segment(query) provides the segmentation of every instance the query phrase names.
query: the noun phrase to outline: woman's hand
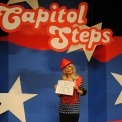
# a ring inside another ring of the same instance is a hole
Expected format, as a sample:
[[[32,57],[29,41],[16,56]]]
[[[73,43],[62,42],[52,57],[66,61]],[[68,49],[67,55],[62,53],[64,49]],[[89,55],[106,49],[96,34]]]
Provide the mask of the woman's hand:
[[[54,85],[54,89],[56,89],[57,85]]]
[[[79,89],[79,87],[75,85],[74,88],[77,92],[78,93],[81,95],[83,94],[83,91]]]
[[[57,86],[57,85],[58,84],[54,85],[54,89],[56,90]],[[60,98],[60,94],[56,94],[59,96]]]
[[[75,85],[74,88],[77,92],[79,90],[78,86]]]

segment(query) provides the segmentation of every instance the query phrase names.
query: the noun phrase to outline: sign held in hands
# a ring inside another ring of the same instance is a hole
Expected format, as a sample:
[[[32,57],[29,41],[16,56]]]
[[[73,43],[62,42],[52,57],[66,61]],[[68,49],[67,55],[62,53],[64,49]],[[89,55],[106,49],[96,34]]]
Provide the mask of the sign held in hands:
[[[55,93],[59,94],[70,95],[72,96],[73,94],[74,86],[74,82],[72,81],[58,80],[58,82]]]

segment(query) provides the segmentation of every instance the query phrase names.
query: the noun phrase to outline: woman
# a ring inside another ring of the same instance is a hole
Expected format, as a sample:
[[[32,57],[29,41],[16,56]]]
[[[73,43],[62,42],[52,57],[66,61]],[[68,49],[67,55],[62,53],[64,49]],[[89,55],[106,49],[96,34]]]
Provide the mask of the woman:
[[[85,95],[87,92],[83,84],[83,82],[82,77],[77,74],[76,75],[76,70],[74,65],[71,61],[67,59],[63,59],[61,62],[62,78],[62,80],[66,80],[67,83],[67,81],[69,82],[73,82],[71,81],[75,82],[73,94],[73,96],[60,94],[60,96],[58,93],[58,95],[60,98],[59,112],[60,122],[78,122],[80,110],[80,95]]]

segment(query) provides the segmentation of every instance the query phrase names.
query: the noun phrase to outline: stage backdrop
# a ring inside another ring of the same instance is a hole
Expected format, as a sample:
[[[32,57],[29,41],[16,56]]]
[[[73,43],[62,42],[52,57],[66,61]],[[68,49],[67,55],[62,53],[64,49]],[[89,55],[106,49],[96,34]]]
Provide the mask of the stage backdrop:
[[[55,91],[54,86],[61,77],[60,61],[64,58],[71,59],[76,66],[77,73],[83,77],[84,84],[87,90],[87,95],[81,97],[81,109],[79,122],[122,122],[122,117],[121,115],[122,111],[122,72],[121,68],[122,56],[122,37],[114,35],[111,28],[102,28],[102,21],[91,26],[86,25],[88,21],[87,14],[90,5],[88,3],[81,0],[71,0],[73,1],[65,0],[47,0],[43,1],[39,0],[8,0],[0,3],[0,25],[1,29],[0,38],[0,122],[59,122],[58,107],[59,103],[59,99]]]

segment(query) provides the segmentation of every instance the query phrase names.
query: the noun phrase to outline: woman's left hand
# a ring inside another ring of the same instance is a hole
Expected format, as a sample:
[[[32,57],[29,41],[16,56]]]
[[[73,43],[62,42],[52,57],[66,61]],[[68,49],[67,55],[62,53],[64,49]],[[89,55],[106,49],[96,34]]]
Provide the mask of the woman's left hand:
[[[79,87],[75,85],[74,88],[77,92],[78,93],[81,95],[83,94],[83,91],[79,89]]]
[[[75,90],[79,90],[79,87],[75,85],[74,88]]]

